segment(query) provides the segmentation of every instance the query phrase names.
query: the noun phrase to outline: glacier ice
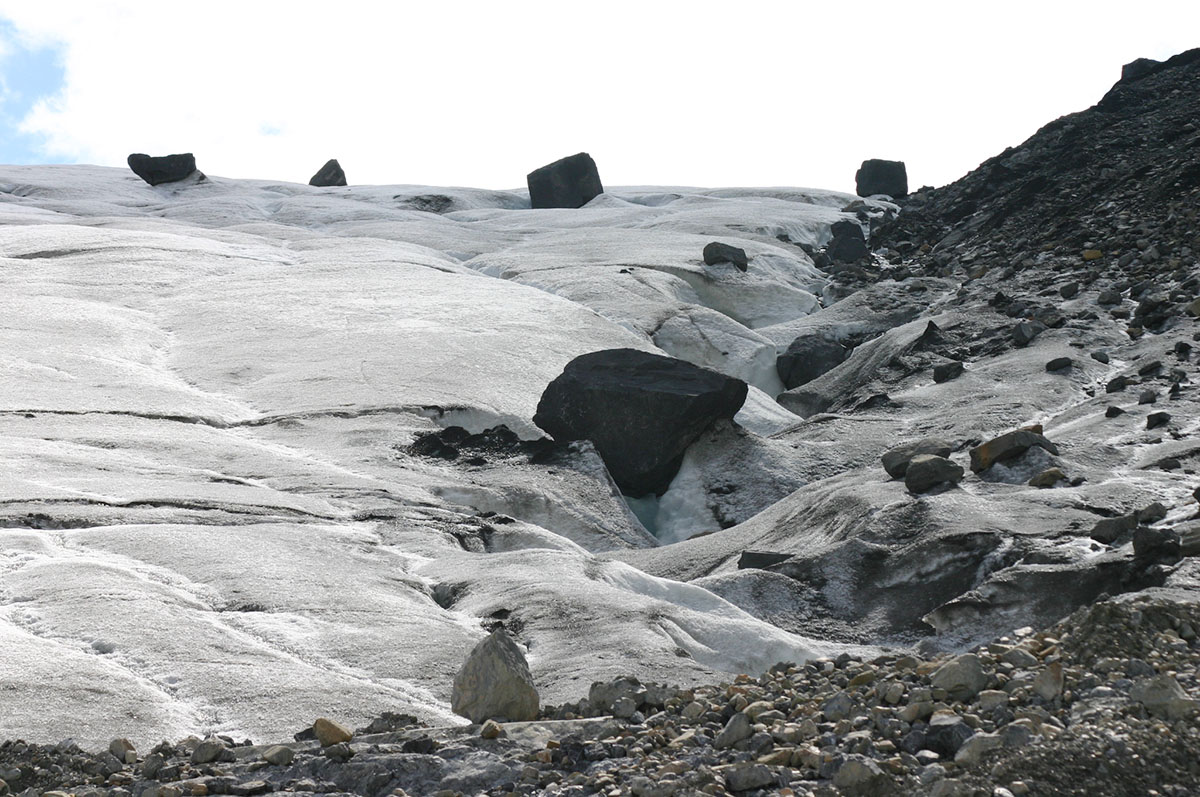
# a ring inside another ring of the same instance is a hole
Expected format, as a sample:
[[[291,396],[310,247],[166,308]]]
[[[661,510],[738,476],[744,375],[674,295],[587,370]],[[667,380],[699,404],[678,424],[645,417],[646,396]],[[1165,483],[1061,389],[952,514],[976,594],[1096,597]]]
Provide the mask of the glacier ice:
[[[801,420],[776,404],[775,339],[759,330],[796,323],[817,308],[826,278],[791,241],[817,244],[850,196],[802,189],[613,189],[580,210],[530,210],[525,193],[421,186],[361,186],[327,189],[262,180],[210,179],[150,187],[125,170],[84,166],[0,167],[0,351],[0,680],[0,735],[54,742],[67,735],[96,748],[118,733],[143,744],[193,733],[223,732],[258,739],[282,736],[324,714],[354,725],[389,709],[448,723],[450,680],[466,653],[500,616],[528,648],[537,685],[549,702],[579,698],[591,681],[623,674],[684,684],[836,650],[759,620],[705,588],[647,575],[605,556],[657,546],[586,446],[551,463],[491,454],[449,462],[412,454],[416,436],[457,424],[475,432],[503,423],[527,440],[538,435],[530,420],[544,386],[578,354],[622,346],[669,354],[742,378],[754,386],[738,421],[756,435],[783,433]],[[703,266],[701,251],[713,237],[734,241],[752,257],[749,272]]]

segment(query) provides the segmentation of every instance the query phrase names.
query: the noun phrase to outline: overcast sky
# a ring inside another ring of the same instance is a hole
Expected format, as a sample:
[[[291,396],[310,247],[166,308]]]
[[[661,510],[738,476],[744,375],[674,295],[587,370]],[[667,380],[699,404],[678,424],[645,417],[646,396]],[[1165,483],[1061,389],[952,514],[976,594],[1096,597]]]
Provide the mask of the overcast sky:
[[[305,182],[327,158],[338,157],[352,182],[519,187],[532,168],[577,151],[591,152],[607,185],[791,185],[853,190],[853,172],[865,157],[906,160],[911,186],[946,184],[1059,116],[1093,105],[1118,78],[1121,65],[1138,57],[1164,58],[1200,44],[1200,2],[1193,0],[1118,2],[921,2],[917,0],[834,2],[672,2],[605,0],[601,2],[353,2],[148,2],[0,0],[0,163],[87,163],[122,166],[129,152],[195,152],[200,169],[211,175]]]

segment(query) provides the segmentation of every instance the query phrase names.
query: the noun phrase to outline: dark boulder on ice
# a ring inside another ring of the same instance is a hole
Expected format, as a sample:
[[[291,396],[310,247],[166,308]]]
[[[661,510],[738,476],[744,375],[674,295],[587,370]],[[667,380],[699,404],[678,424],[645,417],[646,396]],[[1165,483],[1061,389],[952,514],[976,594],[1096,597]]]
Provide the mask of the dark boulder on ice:
[[[839,342],[817,335],[808,334],[798,337],[790,344],[785,352],[777,357],[776,366],[779,377],[787,389],[792,389],[805,384],[831,370],[844,361],[851,350]]]
[[[181,181],[197,171],[194,155],[190,153],[154,156],[138,153],[128,155],[127,161],[129,168],[143,180],[153,186],[165,183]]]
[[[595,162],[588,153],[578,153],[542,167],[528,174],[527,181],[532,208],[579,208],[604,192]]]
[[[344,172],[337,159],[330,159],[313,175],[309,182],[309,186],[322,187],[338,187],[347,186],[347,180]]]
[[[911,461],[919,455],[933,455],[944,458],[948,458],[953,448],[949,442],[939,438],[929,437],[905,443],[888,450],[881,457],[882,464],[886,472],[893,478],[900,478],[904,477]]]
[[[906,469],[905,478],[906,489],[914,493],[924,493],[944,483],[955,484],[961,480],[964,474],[964,468],[945,457],[932,454],[920,454],[912,458]]]
[[[1039,447],[1054,455],[1059,453],[1058,448],[1040,433],[1040,428],[1017,429],[999,436],[971,449],[970,454],[971,470],[976,473],[986,470],[996,463],[1019,457],[1032,447]]]
[[[1181,548],[1179,535],[1174,530],[1140,526],[1133,532],[1132,545],[1135,558],[1142,562],[1160,562],[1172,564],[1178,561],[1181,557]]]
[[[882,194],[896,198],[907,196],[908,190],[906,167],[904,162],[872,159],[863,162],[856,174],[856,194],[864,197]]]
[[[852,263],[864,257],[869,253],[862,227],[859,223],[848,220],[841,220],[831,225],[832,238],[826,247],[826,255],[836,263]]]
[[[737,563],[737,569],[764,569],[788,560],[793,554],[766,551],[746,550],[741,553]]]
[[[748,389],[745,382],[676,359],[632,349],[611,349],[578,356],[545,388],[533,421],[559,442],[588,439],[593,443],[620,489],[633,496],[664,492],[676,474],[685,450],[718,419],[731,419],[744,404]]]
[[[940,384],[954,379],[961,375],[964,371],[964,364],[960,361],[952,361],[936,365],[933,370],[933,378],[936,383]]]
[[[744,249],[714,241],[706,245],[703,250],[703,257],[705,264],[710,266],[725,262],[731,263],[743,272],[747,270],[748,264],[748,258]]]

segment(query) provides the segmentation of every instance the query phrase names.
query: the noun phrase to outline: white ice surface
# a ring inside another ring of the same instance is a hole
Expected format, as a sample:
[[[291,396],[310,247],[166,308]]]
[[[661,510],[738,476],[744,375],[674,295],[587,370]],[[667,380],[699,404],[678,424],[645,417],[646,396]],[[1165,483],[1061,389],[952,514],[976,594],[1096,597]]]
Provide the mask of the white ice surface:
[[[669,682],[695,682],[827,649],[752,618],[703,589],[651,577],[592,553],[654,544],[586,455],[550,468],[498,460],[473,465],[414,457],[406,450],[418,434],[455,424],[477,431],[504,422],[526,439],[538,435],[531,419],[544,386],[580,353],[623,346],[666,352],[744,378],[754,386],[739,420],[761,434],[788,427],[795,417],[773,404],[775,342],[754,329],[793,321],[814,310],[824,279],[799,248],[775,239],[818,242],[849,196],[801,189],[614,189],[582,210],[530,211],[525,193],[403,186],[336,188],[214,178],[151,188],[124,169],[0,166],[0,544],[0,736],[52,742],[69,735],[94,748],[121,734],[141,744],[210,730],[261,739],[286,737],[321,714],[356,725],[389,709],[447,722],[450,678],[496,608],[511,610],[545,700],[580,698],[592,680],[628,673]],[[752,258],[749,271],[703,265],[700,253],[710,239],[742,246]]]

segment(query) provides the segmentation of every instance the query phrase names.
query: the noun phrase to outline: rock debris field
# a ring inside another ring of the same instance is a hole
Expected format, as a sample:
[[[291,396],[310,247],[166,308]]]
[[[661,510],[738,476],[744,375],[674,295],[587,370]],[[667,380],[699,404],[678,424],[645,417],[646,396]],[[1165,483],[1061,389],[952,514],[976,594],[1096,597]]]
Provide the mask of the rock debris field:
[[[1057,120],[948,187],[909,189],[903,163],[865,160],[853,194],[793,188],[604,187],[598,161],[582,152],[530,172],[527,191],[359,185],[332,159],[305,185],[204,175],[202,154],[130,155],[129,170],[84,166],[0,166],[0,337],[0,796],[191,797],[277,793],[384,795],[1193,795],[1200,780],[1200,493],[1196,355],[1200,326],[1200,50],[1161,62],[1135,61],[1094,108]]]

